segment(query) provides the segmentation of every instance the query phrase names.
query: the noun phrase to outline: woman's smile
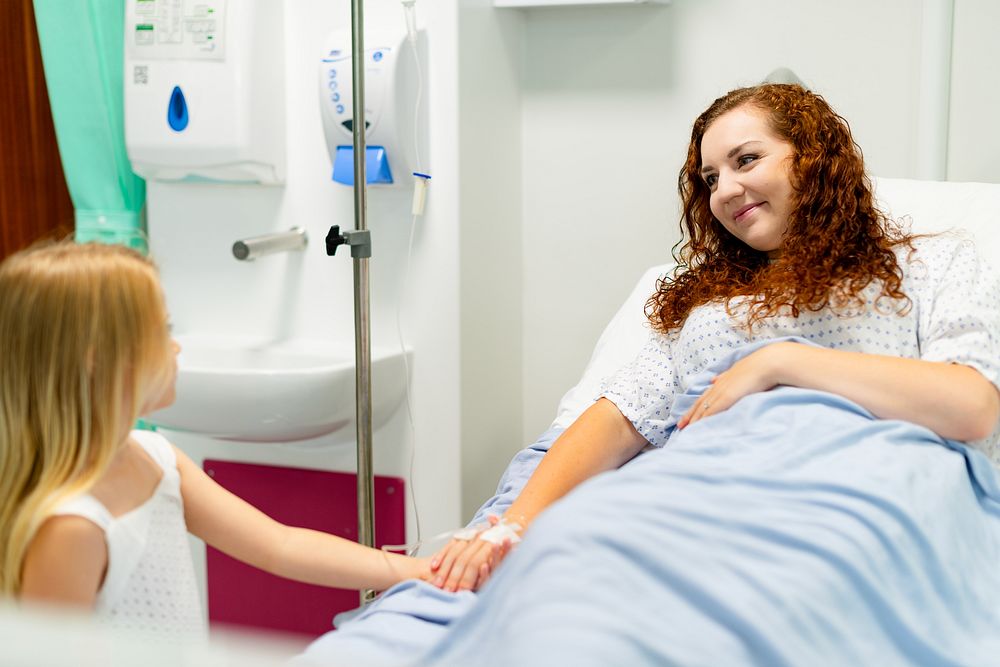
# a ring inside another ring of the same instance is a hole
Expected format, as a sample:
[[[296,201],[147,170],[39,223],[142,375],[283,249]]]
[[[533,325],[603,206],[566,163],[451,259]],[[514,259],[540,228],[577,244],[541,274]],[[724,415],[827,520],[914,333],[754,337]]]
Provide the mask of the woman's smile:
[[[748,222],[753,212],[757,210],[765,202],[758,202],[746,205],[737,210],[733,217],[735,222],[740,223]]]

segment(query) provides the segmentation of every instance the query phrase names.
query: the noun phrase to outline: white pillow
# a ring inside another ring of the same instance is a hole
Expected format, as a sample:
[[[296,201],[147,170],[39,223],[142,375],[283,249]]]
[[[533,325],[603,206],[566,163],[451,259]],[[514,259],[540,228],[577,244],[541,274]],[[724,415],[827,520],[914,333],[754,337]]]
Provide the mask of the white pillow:
[[[650,327],[644,312],[645,303],[655,291],[657,278],[673,268],[674,263],[653,266],[645,272],[600,336],[589,361],[579,382],[562,397],[552,427],[567,428],[596,398],[600,391],[603,380],[637,355],[649,337]]]
[[[876,197],[885,212],[894,218],[910,218],[912,233],[930,233],[952,229],[965,229],[975,238],[980,254],[987,259],[1000,255],[1000,184],[964,183],[877,178],[875,182]],[[644,305],[654,291],[657,278],[673,268],[673,262],[653,267],[646,271],[601,335],[579,382],[562,397],[552,426],[566,428],[594,401],[605,378],[636,356],[648,338],[649,326],[644,314]]]
[[[913,233],[930,233],[954,229],[965,229],[975,240],[981,256],[990,260],[1000,254],[1000,184],[947,182],[884,178],[877,178],[875,182],[876,197],[885,212],[894,218],[911,218]]]

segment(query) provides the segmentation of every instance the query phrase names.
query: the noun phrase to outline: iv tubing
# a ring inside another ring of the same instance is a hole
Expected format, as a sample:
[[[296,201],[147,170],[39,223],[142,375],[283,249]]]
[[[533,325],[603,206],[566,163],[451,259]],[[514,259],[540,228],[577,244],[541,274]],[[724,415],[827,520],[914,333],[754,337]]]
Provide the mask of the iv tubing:
[[[421,172],[422,168],[419,141],[419,115],[423,84],[423,80],[417,44],[416,20],[414,6],[415,0],[402,0],[407,27],[408,41],[413,56],[417,78],[417,90],[414,108],[414,131],[413,135],[415,163],[414,180],[414,201],[412,207],[407,253],[396,304],[396,325],[399,344],[403,354],[405,381],[405,394],[407,413],[411,436],[411,444],[409,462],[409,493],[413,511],[416,540],[414,550],[422,543],[422,534],[414,482],[414,473],[417,442],[411,397],[411,376],[406,349],[402,323],[402,306],[406,287],[409,283],[409,276],[417,218],[423,214],[423,202],[426,195],[426,186],[430,176]],[[422,189],[419,208],[416,203],[418,186]]]

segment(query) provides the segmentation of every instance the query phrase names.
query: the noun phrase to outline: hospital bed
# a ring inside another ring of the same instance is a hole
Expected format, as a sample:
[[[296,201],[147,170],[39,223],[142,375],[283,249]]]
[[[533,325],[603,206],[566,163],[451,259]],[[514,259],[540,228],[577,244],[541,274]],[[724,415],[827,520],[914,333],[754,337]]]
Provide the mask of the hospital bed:
[[[394,587],[365,609],[337,618],[337,630],[318,638],[294,662],[298,665],[389,665],[464,664],[473,655],[477,664],[630,664],[779,665],[806,664],[953,665],[1000,664],[1000,494],[996,471],[984,455],[956,443],[914,448],[913,476],[931,469],[940,481],[932,492],[904,511],[881,497],[877,487],[865,498],[838,492],[835,473],[824,488],[809,488],[794,498],[845,520],[832,523],[836,539],[821,533],[801,557],[815,559],[796,569],[784,569],[759,542],[732,540],[738,530],[725,530],[733,504],[745,501],[724,491],[683,501],[672,525],[640,522],[646,508],[603,479],[588,483],[587,493],[573,494],[537,520],[538,533],[519,546],[480,593],[447,593],[415,580]],[[648,269],[605,329],[579,382],[561,400],[552,427],[513,458],[493,497],[482,506],[472,523],[508,507],[554,439],[595,399],[603,379],[635,355],[649,335],[642,307],[669,264]],[[984,258],[1000,255],[1000,185],[877,179],[876,193],[885,210],[920,233],[962,228],[975,238]],[[754,527],[757,533],[772,532],[773,541],[783,550],[816,527],[794,525],[800,516]],[[612,475],[630,476],[635,487],[651,483],[641,468],[651,468],[654,457],[640,457]],[[856,429],[858,417],[830,407],[828,431]],[[709,572],[699,564],[700,553],[730,550],[733,560]],[[689,476],[645,489],[658,497],[697,479],[697,469]],[[774,599],[790,588],[810,591],[811,606],[798,597]],[[931,547],[939,530],[947,531],[943,541],[958,546],[942,552]],[[672,584],[654,596],[647,593],[664,580]],[[940,513],[940,520],[923,523],[922,513]],[[689,566],[685,572],[672,568],[675,557]],[[603,522],[606,533],[584,531]],[[577,570],[550,564],[579,562]]]

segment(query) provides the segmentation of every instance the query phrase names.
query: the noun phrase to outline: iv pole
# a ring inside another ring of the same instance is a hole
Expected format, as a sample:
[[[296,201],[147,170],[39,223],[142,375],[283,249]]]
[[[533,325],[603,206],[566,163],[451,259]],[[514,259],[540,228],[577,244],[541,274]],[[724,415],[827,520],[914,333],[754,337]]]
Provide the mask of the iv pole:
[[[374,486],[372,460],[370,291],[369,276],[370,242],[367,238],[368,256],[355,256],[353,251],[356,354],[357,485],[358,509],[358,543],[374,547]],[[355,230],[367,233],[367,194],[365,130],[367,125],[365,118],[365,91],[364,78],[365,70],[363,32],[363,0],[352,0],[352,60],[354,187],[354,208]],[[362,590],[361,595],[362,605],[374,598],[374,590]]]
[[[354,208],[355,230],[340,233],[339,226],[332,226],[326,238],[327,254],[332,256],[340,244],[350,245],[353,260],[356,357],[357,484],[358,516],[358,544],[374,547],[374,483],[372,463],[371,374],[371,350],[369,260],[371,256],[370,234],[366,222],[367,206],[366,151],[364,131],[367,125],[365,118],[363,19],[363,0],[352,0],[352,78],[353,106]],[[361,590],[361,605],[374,599],[374,590]]]

